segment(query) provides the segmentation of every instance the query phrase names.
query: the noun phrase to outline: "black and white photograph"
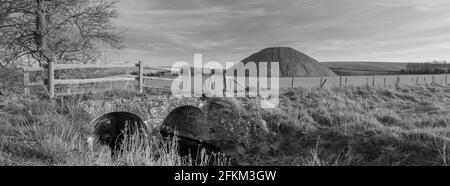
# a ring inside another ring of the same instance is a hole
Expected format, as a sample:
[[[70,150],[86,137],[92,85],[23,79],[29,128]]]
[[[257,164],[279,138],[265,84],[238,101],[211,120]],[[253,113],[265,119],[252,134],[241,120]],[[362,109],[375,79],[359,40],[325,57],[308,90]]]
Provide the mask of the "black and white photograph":
[[[244,167],[377,166],[450,166],[450,0],[164,0],[0,0],[0,166],[80,166],[211,167]],[[274,180],[283,173],[261,168],[258,172],[235,172],[237,176],[227,172],[203,174],[185,170],[167,175],[175,181],[195,181],[203,183],[211,179]]]

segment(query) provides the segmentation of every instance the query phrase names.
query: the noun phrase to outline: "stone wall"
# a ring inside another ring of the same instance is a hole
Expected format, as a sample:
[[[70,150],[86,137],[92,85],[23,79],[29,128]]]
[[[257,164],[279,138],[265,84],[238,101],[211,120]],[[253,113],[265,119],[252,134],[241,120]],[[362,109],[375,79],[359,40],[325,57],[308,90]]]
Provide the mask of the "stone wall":
[[[202,101],[198,98],[178,98],[166,96],[148,96],[144,97],[139,97],[123,99],[116,99],[94,100],[85,101],[79,104],[91,115],[92,121],[103,115],[108,113],[115,112],[129,112],[138,115],[145,123],[148,127],[152,128],[159,127],[170,112],[176,108],[189,105],[192,106],[201,107]]]
[[[166,96],[146,96],[144,97],[136,97],[124,99],[106,99],[85,101],[80,103],[83,108],[91,115],[92,122],[104,115],[113,112],[126,112],[134,114],[140,117],[144,122],[150,132],[159,132],[160,127],[166,118],[171,112],[177,108],[185,106],[193,106],[199,108],[204,112],[206,121],[205,123],[199,123],[191,128],[187,128],[188,131],[180,131],[179,136],[194,138],[202,142],[213,145],[220,148],[222,152],[231,155],[235,155],[244,153],[244,149],[251,149],[263,141],[269,132],[267,128],[266,123],[258,113],[250,110],[245,106],[249,100],[240,100],[232,98],[214,98],[203,101],[199,98],[178,98]],[[183,134],[189,133],[189,130],[197,130],[206,131],[193,136],[187,136]],[[196,116],[186,116],[186,120],[190,118]],[[90,123],[93,128],[95,123]]]

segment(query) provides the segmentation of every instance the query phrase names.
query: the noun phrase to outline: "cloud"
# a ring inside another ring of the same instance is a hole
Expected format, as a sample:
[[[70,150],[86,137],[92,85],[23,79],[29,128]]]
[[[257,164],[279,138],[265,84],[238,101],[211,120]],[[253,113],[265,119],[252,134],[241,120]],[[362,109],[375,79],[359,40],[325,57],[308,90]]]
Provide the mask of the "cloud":
[[[193,53],[203,53],[206,58],[218,61],[238,61],[266,47],[277,46],[291,46],[320,60],[379,60],[398,61],[418,59],[432,55],[444,58],[450,58],[450,52],[444,52],[441,45],[450,39],[450,12],[446,10],[450,4],[449,0],[373,0],[369,1],[353,0],[282,0],[278,1],[262,0],[229,0],[225,1],[205,0],[122,0],[119,5],[119,11],[121,15],[116,22],[118,26],[127,29],[125,44],[128,48],[112,58],[119,60],[147,59],[156,65],[165,65],[180,60],[191,60]]]
[[[380,1],[375,1],[374,3],[379,6],[388,7],[404,7],[411,8],[417,11],[422,11],[427,12],[446,9],[450,3],[448,0],[382,0]]]

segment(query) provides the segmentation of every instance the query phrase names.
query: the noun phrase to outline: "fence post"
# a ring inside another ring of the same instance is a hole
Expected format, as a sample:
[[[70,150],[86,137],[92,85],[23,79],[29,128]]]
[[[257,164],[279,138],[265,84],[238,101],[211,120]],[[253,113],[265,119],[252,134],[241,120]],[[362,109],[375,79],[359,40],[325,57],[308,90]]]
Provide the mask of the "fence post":
[[[49,95],[51,99],[55,97],[55,83],[54,68],[54,64],[55,64],[54,60],[50,60],[47,65],[48,80],[47,85]]]
[[[30,93],[30,89],[28,85],[29,85],[30,82],[29,73],[30,72],[24,71],[23,78],[24,78],[23,82],[24,90],[24,94],[28,94]]]
[[[113,88],[113,82],[111,80],[107,83],[109,83],[109,89],[110,91],[113,90],[114,86]],[[124,85],[128,87],[129,85],[128,84]]]
[[[397,76],[396,87],[398,87],[400,82],[400,78],[398,74]]]
[[[347,80],[348,80],[346,76],[345,81],[345,86],[347,86]]]
[[[342,75],[340,75],[340,78],[339,87],[342,87]]]
[[[323,77],[321,75],[320,80],[319,88],[320,87],[322,86]]]
[[[447,85],[448,81],[448,75],[446,75],[445,82]]]
[[[325,79],[320,86],[320,88],[321,90],[327,81],[327,79]]]
[[[386,86],[386,77],[384,77],[384,84],[383,82],[385,88]]]
[[[143,62],[141,61],[140,60],[138,64],[139,70],[139,77],[138,82],[139,80],[138,84],[139,88],[139,93],[142,94],[143,92],[143,88],[144,78],[143,73],[144,75]]]
[[[375,85],[375,76],[373,76],[372,86],[374,87]]]
[[[366,87],[369,87],[370,86],[369,81],[369,77],[367,77],[366,80]]]
[[[292,76],[291,88],[294,88],[294,76]]]
[[[419,77],[417,75],[416,80],[416,84],[419,85]]]

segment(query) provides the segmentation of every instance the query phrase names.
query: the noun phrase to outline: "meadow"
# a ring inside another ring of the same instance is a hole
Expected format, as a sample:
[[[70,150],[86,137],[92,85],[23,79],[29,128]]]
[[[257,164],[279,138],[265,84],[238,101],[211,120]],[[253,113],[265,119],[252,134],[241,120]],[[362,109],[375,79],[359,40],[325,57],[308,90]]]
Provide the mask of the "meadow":
[[[279,107],[274,109],[261,109],[252,99],[242,98],[228,98],[221,101],[235,103],[232,112],[238,112],[240,119],[247,121],[264,120],[268,130],[256,136],[246,136],[245,143],[240,144],[239,153],[233,155],[233,162],[238,165],[279,165],[310,166],[385,165],[389,166],[404,165],[408,166],[415,165],[448,166],[450,162],[450,150],[448,146],[450,131],[450,86],[426,84],[418,86],[380,87],[358,86],[316,88],[283,89]],[[42,96],[10,94],[6,92],[2,99],[8,100],[8,104],[0,108],[0,165],[6,166],[15,165],[102,165],[110,166],[123,165],[201,166],[210,164],[210,157],[203,153],[202,161],[194,161],[190,158],[181,157],[176,153],[177,145],[176,141],[163,141],[156,134],[143,140],[132,137],[129,143],[124,143],[124,151],[115,158],[111,158],[109,148],[95,143],[88,143],[93,132],[89,124],[92,119],[77,103],[84,97],[75,97],[61,105],[51,101]],[[118,90],[103,94],[89,95],[101,97],[107,94],[120,97],[129,96],[141,96],[133,92]],[[214,165],[230,165],[229,159],[219,159]]]
[[[339,62],[322,62],[320,63],[328,67],[333,70],[336,74],[345,76],[348,75],[357,75],[361,76],[368,75],[390,75],[399,74],[401,71],[406,69],[407,63],[401,62],[363,62],[365,61],[359,62],[355,61],[351,62]]]
[[[321,81],[326,81],[324,86],[328,87],[351,86],[372,86],[393,87],[402,85],[409,86],[420,85],[439,84],[443,85],[449,82],[449,75],[445,74],[441,74],[437,75],[384,75],[362,76],[346,76],[338,77],[340,76],[330,77],[295,77],[292,84],[292,78],[284,77],[280,78],[280,88],[291,88],[291,86],[295,87],[304,88],[308,88],[319,87]]]
[[[90,99],[98,99],[105,96],[137,96],[136,92],[129,92],[119,90],[86,96],[79,95],[70,97],[68,101],[62,105],[50,100],[43,95],[22,95],[5,93],[6,97],[0,98],[8,101],[6,105],[0,106],[0,166],[89,166],[93,165],[100,166],[119,166],[124,165],[131,166],[135,165],[156,166],[185,166],[220,165],[228,163],[226,159],[221,160],[222,155],[218,154],[210,155],[203,152],[199,154],[199,160],[195,161],[190,157],[182,157],[177,154],[178,144],[175,138],[171,140],[166,140],[155,134],[148,138],[142,138],[142,135],[149,136],[147,132],[130,136],[125,135],[123,144],[120,153],[112,158],[110,147],[99,144],[95,139],[93,127],[89,125],[92,119],[78,104],[81,100]],[[211,162],[211,156],[217,157],[217,163]]]

